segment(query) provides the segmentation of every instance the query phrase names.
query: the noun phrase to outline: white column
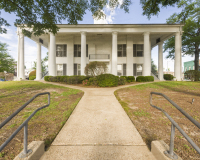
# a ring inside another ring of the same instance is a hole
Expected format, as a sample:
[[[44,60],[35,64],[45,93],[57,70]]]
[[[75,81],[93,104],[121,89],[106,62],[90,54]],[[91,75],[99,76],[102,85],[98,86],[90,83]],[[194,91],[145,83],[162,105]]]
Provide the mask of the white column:
[[[127,35],[127,61],[126,59],[127,63],[126,72],[127,72],[127,76],[133,76],[133,37],[132,36],[134,35]]]
[[[150,33],[149,32],[145,32],[144,35],[144,54],[143,69],[143,76],[150,76],[151,66],[151,60],[150,45],[150,38],[149,40],[150,35],[149,37]]]
[[[183,73],[182,68],[182,33],[180,36],[180,55],[181,53],[180,60],[180,77],[183,81],[183,76],[182,71]]]
[[[180,81],[181,79],[180,73],[181,67],[180,69],[181,63],[180,65],[181,61],[180,62],[181,58],[181,52],[180,48],[181,48],[180,36],[180,32],[177,32],[175,36],[175,56],[174,71],[175,75],[173,76],[175,76],[177,81]]]
[[[74,75],[74,36],[73,36],[69,39],[71,39],[67,44],[67,75],[69,76]]]
[[[113,32],[112,35],[112,61],[111,72],[113,75],[117,75],[117,32]]]
[[[49,74],[50,76],[54,76],[58,75],[56,73],[57,68],[56,70],[56,39],[54,34],[52,33],[50,33],[50,45],[49,49],[50,47],[49,56],[49,65],[48,63],[49,69]]]
[[[20,64],[20,36],[18,32],[17,36],[18,34],[18,55],[17,68],[17,77],[19,80],[19,72],[20,66],[19,68]]]
[[[86,32],[81,32],[81,75],[85,75],[84,71],[86,66]]]
[[[42,76],[42,72],[41,61],[41,44],[37,42],[37,59],[36,74],[36,80],[41,80]]]
[[[160,42],[158,46],[158,77],[162,82],[163,78],[163,42]]]
[[[20,38],[19,38],[20,40],[19,44],[20,42],[20,60],[19,63],[20,61],[19,68],[19,79],[25,79],[25,74],[24,69],[25,71],[24,60],[24,36],[21,32],[20,34]]]

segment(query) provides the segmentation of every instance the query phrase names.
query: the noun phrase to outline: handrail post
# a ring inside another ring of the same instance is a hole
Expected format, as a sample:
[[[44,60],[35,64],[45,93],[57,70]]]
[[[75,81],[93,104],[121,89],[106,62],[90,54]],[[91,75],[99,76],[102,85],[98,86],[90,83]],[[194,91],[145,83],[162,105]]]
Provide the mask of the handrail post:
[[[174,153],[173,149],[174,151],[174,144],[175,130],[175,126],[172,122],[171,127],[171,131],[170,142],[169,151],[164,151],[164,154],[168,157],[174,160],[178,159],[178,156]]]

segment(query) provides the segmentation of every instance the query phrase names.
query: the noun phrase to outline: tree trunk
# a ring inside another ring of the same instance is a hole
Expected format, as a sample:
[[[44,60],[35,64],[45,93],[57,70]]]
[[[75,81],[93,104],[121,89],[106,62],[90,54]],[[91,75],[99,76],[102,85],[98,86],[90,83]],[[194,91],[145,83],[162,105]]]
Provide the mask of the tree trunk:
[[[199,69],[199,52],[198,45],[195,45],[195,69],[197,73],[198,73]],[[199,74],[197,74],[195,77],[195,81],[199,81]]]

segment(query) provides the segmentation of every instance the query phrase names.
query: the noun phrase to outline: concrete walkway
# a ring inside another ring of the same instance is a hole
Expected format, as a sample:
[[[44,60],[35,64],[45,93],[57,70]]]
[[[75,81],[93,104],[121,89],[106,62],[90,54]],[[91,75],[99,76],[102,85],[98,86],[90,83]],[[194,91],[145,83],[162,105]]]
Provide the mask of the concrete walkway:
[[[126,86],[122,86],[113,88],[87,88],[79,87],[68,85],[61,85],[71,88],[79,89],[84,91],[84,95],[68,120],[53,142],[48,151],[42,156],[41,160],[108,160],[153,160],[155,159],[151,152],[148,149],[146,145],[143,141],[140,135],[131,121],[116,98],[114,94],[115,89],[123,88]],[[56,85],[56,83],[51,83]]]

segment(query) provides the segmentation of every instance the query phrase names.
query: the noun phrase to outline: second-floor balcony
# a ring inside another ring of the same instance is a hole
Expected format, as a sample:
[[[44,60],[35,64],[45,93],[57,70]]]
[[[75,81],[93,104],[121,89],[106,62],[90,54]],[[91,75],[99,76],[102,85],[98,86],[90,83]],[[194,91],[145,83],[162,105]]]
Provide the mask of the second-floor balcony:
[[[110,54],[89,54],[89,61],[110,61]]]

